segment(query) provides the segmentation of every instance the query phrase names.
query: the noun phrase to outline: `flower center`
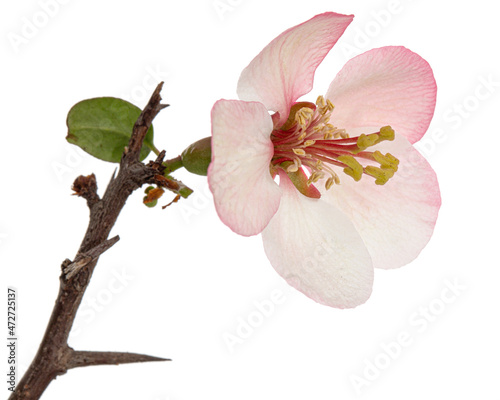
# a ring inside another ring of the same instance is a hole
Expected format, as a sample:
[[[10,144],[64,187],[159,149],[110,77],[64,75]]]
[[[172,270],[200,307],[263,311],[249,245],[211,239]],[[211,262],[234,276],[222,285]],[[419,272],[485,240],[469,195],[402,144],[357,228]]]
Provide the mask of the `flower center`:
[[[364,151],[368,148],[386,140],[394,140],[395,134],[393,129],[389,126],[382,127],[378,132],[352,137],[343,129],[339,129],[330,123],[331,115],[334,107],[330,100],[325,100],[323,96],[319,96],[315,104],[307,102],[296,103],[291,108],[289,118],[283,126],[274,129],[271,135],[271,139],[274,145],[274,155],[271,161],[271,169],[275,174],[278,169],[282,169],[290,175],[298,172],[303,166],[311,172],[307,180],[307,186],[327,177],[325,184],[326,189],[330,189],[334,184],[340,184],[340,179],[333,167],[340,167],[348,175],[356,181],[360,180],[363,174],[369,175],[375,178],[375,184],[383,186],[394,174],[398,168],[399,160],[389,153],[384,155],[379,151]],[[379,165],[363,165],[373,161]],[[359,160],[363,161],[362,165]]]

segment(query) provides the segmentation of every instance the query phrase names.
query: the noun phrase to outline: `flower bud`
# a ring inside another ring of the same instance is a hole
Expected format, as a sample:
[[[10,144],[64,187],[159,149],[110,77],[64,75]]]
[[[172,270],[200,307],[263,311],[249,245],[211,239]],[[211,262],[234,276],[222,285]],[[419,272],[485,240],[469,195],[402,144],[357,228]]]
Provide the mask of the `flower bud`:
[[[189,146],[182,152],[181,156],[183,165],[185,169],[194,174],[206,176],[207,174],[208,167],[211,161],[211,137],[206,137],[194,143]]]

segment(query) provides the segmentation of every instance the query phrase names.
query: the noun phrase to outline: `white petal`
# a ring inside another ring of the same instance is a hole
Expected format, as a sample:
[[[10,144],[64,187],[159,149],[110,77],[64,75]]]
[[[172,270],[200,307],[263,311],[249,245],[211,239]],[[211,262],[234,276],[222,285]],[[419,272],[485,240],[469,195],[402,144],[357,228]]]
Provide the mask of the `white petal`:
[[[363,239],[371,255],[374,267],[387,269],[400,267],[408,263],[418,256],[429,240],[433,232],[441,202],[439,187],[436,175],[432,168],[417,150],[402,136],[396,133],[396,139],[392,142],[383,142],[372,149],[391,154],[400,160],[398,171],[384,186],[375,185],[373,177],[364,175],[360,181],[356,182],[343,173],[339,173],[341,182],[323,194],[322,199],[337,207],[349,216]]]
[[[257,101],[262,103],[269,109],[280,113],[281,125],[286,121],[292,104],[301,96],[309,92],[312,88],[315,70],[343,33],[354,17],[350,15],[344,15],[328,12],[316,16],[305,22],[289,29],[277,37],[262,50],[243,71],[239,80],[237,92],[240,99],[248,101]]]
[[[370,297],[373,281],[373,269],[370,256],[361,238],[348,218],[334,207],[321,200],[308,198],[299,193],[286,175],[281,174],[280,183],[283,193],[279,209],[262,234],[265,252],[276,271],[292,286],[319,303],[338,308],[351,308],[363,303]]]
[[[222,221],[237,233],[246,236],[254,235],[260,233],[268,223],[278,208],[281,195],[281,190],[271,177],[269,170],[269,164],[274,152],[270,137],[273,127],[271,118],[265,107],[259,103],[249,103],[241,101],[220,100],[214,106],[212,112],[212,159],[208,172],[208,182],[214,197],[216,209]]]
[[[328,90],[326,97],[332,101],[335,106],[332,123],[337,126],[348,129],[370,126],[380,127],[389,125],[401,135],[406,136],[412,144],[418,141],[425,133],[433,116],[436,102],[436,84],[432,70],[428,63],[418,55],[403,47],[390,46],[370,50],[348,61],[337,75]]]

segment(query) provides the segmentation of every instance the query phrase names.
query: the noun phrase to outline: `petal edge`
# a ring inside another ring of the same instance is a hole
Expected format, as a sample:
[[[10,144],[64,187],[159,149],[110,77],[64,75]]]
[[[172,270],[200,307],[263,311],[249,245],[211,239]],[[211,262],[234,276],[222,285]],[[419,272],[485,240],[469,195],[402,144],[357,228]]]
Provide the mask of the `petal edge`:
[[[274,39],[257,55],[243,71],[238,82],[237,92],[240,99],[247,101],[257,101],[263,103],[267,109],[280,113],[280,123],[282,124],[286,121],[291,105],[301,96],[307,93],[312,89],[314,74],[318,66],[340,37],[353,19],[353,15],[345,15],[329,12],[316,16],[305,22],[287,30]]]
[[[348,61],[334,79],[327,92],[326,97],[332,101],[336,108],[332,116],[334,125],[347,129],[359,128],[368,126],[381,127],[389,124],[398,134],[402,134],[412,143],[417,142],[425,134],[435,110],[437,88],[433,72],[429,64],[417,54],[402,46],[388,46],[370,50]]]

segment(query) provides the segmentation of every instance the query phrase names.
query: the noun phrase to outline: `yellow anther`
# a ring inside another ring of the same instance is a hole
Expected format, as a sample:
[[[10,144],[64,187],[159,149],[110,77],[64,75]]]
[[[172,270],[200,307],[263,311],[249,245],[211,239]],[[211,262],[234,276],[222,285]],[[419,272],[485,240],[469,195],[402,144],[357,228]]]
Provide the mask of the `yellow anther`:
[[[294,161],[294,164],[289,165],[286,170],[288,172],[297,172],[299,168],[297,164]]]
[[[305,131],[300,135],[298,136],[298,140],[300,140],[300,141],[304,139],[307,135],[307,132]]]
[[[314,114],[314,110],[312,108],[308,107],[303,107],[301,110],[304,114],[308,116],[312,116]]]
[[[333,177],[329,177],[331,178],[328,178],[325,184],[325,188],[328,190],[333,186],[334,182],[334,181]]]
[[[376,167],[372,166],[368,166],[365,168],[365,172],[369,175],[375,177],[375,184],[380,185],[384,185],[389,179],[393,177],[395,171],[391,169],[381,168]]]
[[[334,137],[334,133],[336,129],[332,124],[328,123],[326,124],[325,124],[322,130],[323,136],[324,139],[326,140],[333,139]]]
[[[319,95],[316,101],[316,105],[320,108],[324,108],[326,105],[326,103],[324,98],[321,94],[320,97]]]
[[[333,103],[328,99],[326,100],[328,108],[329,111],[333,111],[334,107]]]
[[[321,171],[315,171],[315,173],[313,173],[314,177],[313,178],[313,182],[317,182],[318,181],[324,177],[324,173]]]
[[[305,147],[309,146],[314,145],[316,141],[314,140],[308,140],[304,142],[304,146],[307,146]]]
[[[327,123],[326,122],[324,130],[325,129],[330,132],[334,132],[337,128],[334,125],[330,123]]]
[[[306,154],[306,152],[302,149],[298,149],[294,148],[293,151],[296,155],[301,156],[305,156]]]
[[[359,137],[357,141],[357,147],[358,147],[360,151],[362,151],[373,145],[378,142],[379,138],[379,135],[375,133],[367,135],[363,134],[362,133]]]
[[[304,107],[299,110],[298,114],[302,115],[304,118],[308,119],[312,116],[314,112],[311,108],[307,107]]]
[[[380,133],[379,131],[380,138],[378,142],[377,143],[381,141],[386,140],[390,141],[394,140],[395,136],[395,131],[389,126],[385,126],[381,128],[380,129]]]
[[[391,170],[396,171],[398,170],[399,160],[388,152],[385,156],[379,151],[378,150],[373,153],[373,158],[380,164],[381,168],[386,169],[393,169]]]
[[[303,128],[307,127],[314,112],[311,108],[307,107],[303,107],[295,114],[295,119],[299,126]]]
[[[311,175],[307,181],[307,185],[312,185],[310,184],[315,183],[324,177],[324,173],[321,171],[314,171]]]
[[[327,99],[326,102],[324,96],[318,96],[316,103],[319,114],[323,115],[323,116],[330,112],[334,109],[334,106],[331,101]]]
[[[363,172],[363,168],[361,164],[353,157],[349,155],[342,155],[337,158],[340,162],[344,163],[347,167],[344,168],[343,172],[352,177],[355,181],[359,181],[361,178]]]
[[[296,118],[297,122],[301,128],[306,126],[306,119],[301,113],[297,113]]]

